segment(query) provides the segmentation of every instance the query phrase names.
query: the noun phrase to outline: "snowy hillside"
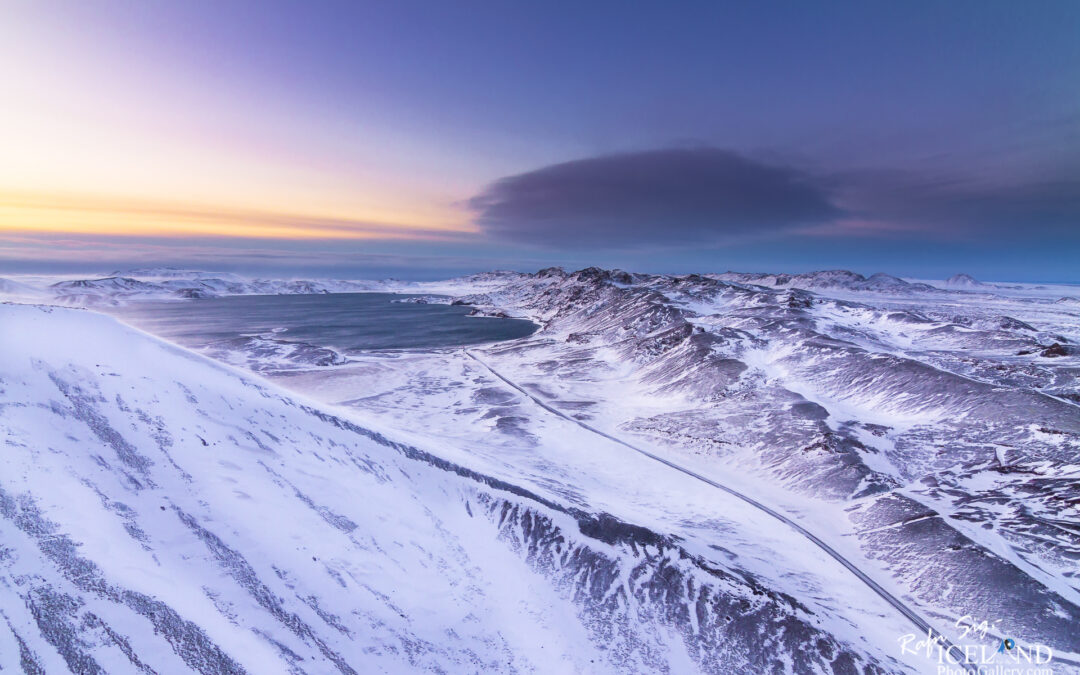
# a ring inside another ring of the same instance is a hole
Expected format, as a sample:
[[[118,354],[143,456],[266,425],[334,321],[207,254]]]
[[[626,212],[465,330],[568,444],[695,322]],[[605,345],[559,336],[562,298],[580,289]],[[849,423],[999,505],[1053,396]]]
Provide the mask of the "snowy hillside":
[[[755,671],[890,672],[906,668],[881,637],[911,628],[887,606],[869,596],[829,559],[744,508],[673,474],[645,483],[646,459],[609,460],[620,450],[592,440],[593,475],[566,475],[555,465],[542,477],[514,463],[467,455],[428,436],[429,448],[393,441],[351,410],[353,420],[88,311],[0,304],[0,427],[3,437],[0,477],[0,668],[17,672],[140,673],[517,672],[740,672]],[[682,496],[674,507],[649,507],[671,493]],[[672,524],[665,532],[625,518],[650,513],[646,525]],[[695,512],[715,519],[685,520]]]
[[[217,343],[204,354],[257,372],[312,402],[86,311],[0,305],[5,469],[0,474],[0,646],[80,672],[170,671],[178,659],[199,672],[392,672],[438,666],[451,672],[927,672],[927,662],[897,649],[898,637],[929,630],[960,640],[963,621],[970,616],[994,623],[981,642],[991,648],[1007,637],[1053,648],[1055,673],[1080,672],[1080,290],[1068,286],[993,284],[959,276],[948,283],[839,272],[662,276],[595,269],[494,272],[441,282],[253,281],[188,271],[29,284],[58,302],[106,306],[159,297],[375,290],[439,295],[476,307],[475,314],[528,317],[542,327],[532,336],[479,348],[351,353],[345,359],[319,345],[246,338]],[[72,664],[92,659],[102,670],[78,671]]]
[[[815,292],[697,275],[670,277],[590,269],[569,273],[552,268],[533,275],[510,275],[460,298],[485,312],[530,317],[544,327],[529,338],[473,351],[490,370],[459,354],[371,357],[331,373],[281,374],[286,385],[395,420],[402,428],[422,427],[475,452],[488,444],[491,454],[525,446],[543,453],[552,442],[542,412],[506,391],[510,382],[558,413],[661,454],[672,461],[795,516],[947,633],[963,616],[989,617],[1000,633],[1054,646],[1062,669],[1076,668],[1080,595],[1074,563],[1080,558],[1080,307],[1068,286],[969,293],[907,283],[866,288],[867,279],[825,284]],[[472,404],[452,417],[437,413],[455,399]]]
[[[811,520],[839,523],[840,536],[858,542],[860,553],[931,615],[956,618],[979,613],[997,618],[1006,632],[1052,643],[1060,652],[1080,653],[1080,589],[1074,569],[1080,554],[1080,313],[1075,305],[1041,298],[939,292],[922,285],[876,281],[843,274],[817,280],[823,288],[842,290],[837,297],[794,290],[794,277],[773,289],[699,275],[661,278],[585,269],[577,273],[547,272],[465,300],[542,320],[545,328],[529,339],[488,349],[486,359],[511,379],[541,394],[544,400],[612,432],[640,437],[722,480],[734,481],[795,511],[842,507],[844,513]],[[730,476],[731,465],[756,475],[753,481]]]
[[[781,274],[751,274],[731,272],[709,276],[720,280],[761,285],[779,288],[826,289],[859,291],[902,292],[933,290],[930,286],[920,283],[912,283],[884,273],[876,273],[869,277],[845,270],[828,270],[795,275]]]
[[[122,276],[61,281],[42,289],[53,296],[58,303],[80,306],[113,305],[141,300],[202,298],[230,295],[257,295],[304,294],[371,291],[380,289],[379,282],[367,282],[290,280],[238,279],[229,274],[223,277],[201,274],[194,276],[179,276],[142,278]]]

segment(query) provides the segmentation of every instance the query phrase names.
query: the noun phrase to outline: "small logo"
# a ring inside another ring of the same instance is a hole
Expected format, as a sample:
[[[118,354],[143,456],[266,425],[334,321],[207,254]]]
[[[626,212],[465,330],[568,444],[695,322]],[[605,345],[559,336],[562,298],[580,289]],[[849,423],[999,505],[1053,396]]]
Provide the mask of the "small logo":
[[[929,629],[924,637],[913,633],[903,635],[899,639],[901,654],[923,657],[938,664],[937,675],[966,675],[977,672],[981,675],[1052,675],[1053,649],[1047,644],[1024,644],[1012,637],[997,637],[1003,633],[994,634],[1002,620],[980,620],[967,614],[955,622],[957,635],[951,640]]]

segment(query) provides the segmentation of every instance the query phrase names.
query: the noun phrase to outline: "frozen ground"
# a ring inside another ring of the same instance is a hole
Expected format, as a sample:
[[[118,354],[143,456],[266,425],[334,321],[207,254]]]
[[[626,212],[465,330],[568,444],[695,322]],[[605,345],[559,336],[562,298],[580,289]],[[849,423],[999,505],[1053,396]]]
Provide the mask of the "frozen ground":
[[[454,295],[487,312],[529,317],[543,325],[532,337],[479,349],[361,354],[323,367],[274,361],[259,369],[312,403],[86,312],[3,306],[3,412],[7,446],[0,517],[19,545],[0,558],[0,600],[12,638],[0,637],[42,658],[65,657],[64,643],[103,666],[107,657],[138,671],[128,652],[162,672],[186,651],[126,599],[127,590],[161,601],[233,662],[251,672],[401,669],[437,664],[448,671],[934,672],[935,661],[900,652],[899,638],[918,629],[888,598],[960,643],[965,621],[989,621],[988,646],[1002,636],[1054,648],[1054,672],[1072,672],[1080,644],[1080,406],[1080,290],[1069,287],[996,286],[963,279],[921,283],[840,273],[663,277],[594,270],[496,273],[435,284],[354,282],[356,287]],[[611,440],[620,439],[780,513],[835,552],[732,494]],[[17,291],[78,304],[67,290],[15,280]],[[285,292],[342,287],[324,282],[258,282]],[[200,281],[189,274],[156,272],[145,283]],[[39,589],[67,609],[40,618]],[[94,297],[97,304],[136,301],[125,288]],[[266,661],[244,661],[249,644],[262,645]]]

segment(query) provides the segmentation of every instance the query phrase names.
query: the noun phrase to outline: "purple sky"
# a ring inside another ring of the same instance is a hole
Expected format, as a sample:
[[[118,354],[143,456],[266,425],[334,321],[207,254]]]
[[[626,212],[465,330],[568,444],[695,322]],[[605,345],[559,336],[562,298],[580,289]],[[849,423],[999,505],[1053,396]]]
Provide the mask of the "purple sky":
[[[371,276],[427,277],[485,269],[597,264],[645,271],[804,270],[837,267],[934,278],[965,271],[986,279],[1080,282],[1080,3],[1073,2],[589,3],[279,2],[153,3],[111,0],[64,3],[45,0],[0,8],[0,73],[8,91],[0,118],[0,273],[52,269],[99,271],[148,263]]]

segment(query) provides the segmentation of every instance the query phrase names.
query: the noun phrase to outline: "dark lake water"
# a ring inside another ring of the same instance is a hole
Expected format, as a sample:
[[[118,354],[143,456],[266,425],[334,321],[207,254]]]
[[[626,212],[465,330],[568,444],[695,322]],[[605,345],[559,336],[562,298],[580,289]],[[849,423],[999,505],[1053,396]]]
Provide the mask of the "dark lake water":
[[[472,308],[465,306],[396,302],[410,296],[381,293],[343,293],[338,294],[233,296],[176,301],[141,302],[115,309],[114,313],[127,322],[153,334],[191,346],[255,335],[330,348],[341,351],[445,348],[507,340],[527,336],[538,327],[527,320],[467,316]]]

